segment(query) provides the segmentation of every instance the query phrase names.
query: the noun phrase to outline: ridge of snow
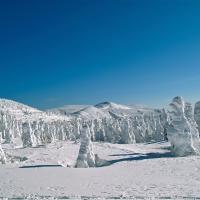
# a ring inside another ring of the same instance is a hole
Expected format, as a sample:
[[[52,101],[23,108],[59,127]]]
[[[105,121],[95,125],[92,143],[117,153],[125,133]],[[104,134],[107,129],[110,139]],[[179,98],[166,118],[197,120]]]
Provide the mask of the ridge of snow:
[[[100,103],[95,105],[95,107],[102,109],[118,109],[127,110],[132,108],[129,107],[124,105],[118,104],[111,102],[102,102]]]

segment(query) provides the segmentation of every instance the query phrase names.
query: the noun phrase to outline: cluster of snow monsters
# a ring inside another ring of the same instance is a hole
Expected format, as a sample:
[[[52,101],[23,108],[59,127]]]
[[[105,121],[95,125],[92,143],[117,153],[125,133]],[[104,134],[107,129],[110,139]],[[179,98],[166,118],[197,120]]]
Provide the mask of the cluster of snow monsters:
[[[165,109],[159,109],[139,108],[106,102],[97,105],[84,108],[77,112],[64,115],[54,113],[44,112],[38,110],[16,102],[8,100],[0,100],[0,135],[4,143],[12,143],[14,148],[18,146],[25,147],[33,147],[53,142],[56,140],[79,140],[82,134],[82,127],[86,125],[92,141],[101,141],[115,143],[122,143],[126,144],[155,141],[160,141],[169,139],[172,145],[172,150],[176,156],[177,155],[197,154],[199,150],[198,146],[199,144],[200,118],[200,101],[195,104],[194,114],[191,104],[185,103],[181,97],[175,97],[170,105],[170,109],[167,113]]]
[[[44,118],[40,118],[37,120],[33,120],[29,118],[25,119],[18,119],[17,117],[13,116],[8,113],[5,113],[0,111],[0,133],[5,144],[6,143],[11,143],[15,147],[19,146],[24,147],[33,147],[41,145],[48,143],[50,143],[56,140],[67,140],[69,139],[74,140],[78,137],[75,133],[79,132],[79,129],[77,132],[77,125],[76,121],[70,122],[68,120],[62,119],[49,120]]]
[[[165,112],[163,108],[163,110],[154,110],[146,112],[140,112],[122,116],[115,115],[114,113],[109,113],[109,115],[105,117],[94,118],[90,119],[86,119],[79,115],[72,115],[66,119],[66,116],[59,116],[57,119],[57,116],[48,116],[45,112],[45,114],[36,116],[36,114],[26,114],[22,117],[16,116],[10,112],[0,111],[0,132],[5,143],[11,143],[15,146],[21,146],[25,147],[32,146],[36,146],[52,142],[56,140],[76,140],[80,138],[81,132],[80,128],[84,122],[90,129],[92,141],[101,141],[115,143],[132,143],[149,142],[153,140],[158,141],[164,140],[166,135],[166,130],[165,126],[167,117]]]
[[[175,97],[170,104],[168,114],[169,118],[168,122],[169,124],[167,130],[167,135],[169,140],[171,144],[171,148],[172,152],[175,156],[200,155],[200,140],[198,128],[200,118],[199,111],[199,103],[196,104],[194,112],[191,104],[187,102],[184,102],[183,98],[181,97]]]

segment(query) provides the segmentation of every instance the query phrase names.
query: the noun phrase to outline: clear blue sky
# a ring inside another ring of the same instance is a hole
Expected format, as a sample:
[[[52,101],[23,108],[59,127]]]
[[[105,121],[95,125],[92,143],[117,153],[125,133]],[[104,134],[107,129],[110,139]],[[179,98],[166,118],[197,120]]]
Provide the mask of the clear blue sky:
[[[144,104],[152,106],[161,106],[167,104],[170,99],[176,95],[181,95],[192,101],[200,100],[200,0],[194,0],[66,0],[0,0],[0,97],[12,99],[43,109],[68,104],[94,104],[105,100],[128,104],[134,103]]]

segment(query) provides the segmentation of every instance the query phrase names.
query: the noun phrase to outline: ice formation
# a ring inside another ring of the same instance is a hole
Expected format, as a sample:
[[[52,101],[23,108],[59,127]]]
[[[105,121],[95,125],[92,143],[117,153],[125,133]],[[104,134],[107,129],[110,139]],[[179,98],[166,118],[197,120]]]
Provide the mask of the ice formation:
[[[200,144],[199,133],[198,131],[196,121],[195,123],[192,106],[190,103],[185,103],[182,97],[175,97],[170,104],[169,111],[169,125],[167,129],[167,132],[168,138],[171,144],[172,153],[176,156],[185,156],[189,155],[198,154],[200,153]]]
[[[90,130],[87,124],[83,124],[81,131],[81,143],[78,156],[75,167],[78,168],[82,168],[95,167],[95,156],[93,150],[93,148],[91,140],[91,135]]]

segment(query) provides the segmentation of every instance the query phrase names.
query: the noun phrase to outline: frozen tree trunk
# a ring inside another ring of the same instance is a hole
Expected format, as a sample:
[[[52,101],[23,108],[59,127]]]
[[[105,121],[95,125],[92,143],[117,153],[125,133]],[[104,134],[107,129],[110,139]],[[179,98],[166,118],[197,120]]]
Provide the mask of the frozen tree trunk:
[[[91,135],[90,130],[88,126],[89,125],[83,124],[81,132],[81,146],[80,144],[79,154],[76,163],[75,167],[78,168],[82,168],[95,167],[95,156],[93,152],[93,148],[91,140]]]
[[[185,156],[189,155],[200,154],[200,142],[199,135],[196,122],[195,123],[192,107],[193,106],[189,103],[185,103],[182,97],[175,97],[170,104],[169,115],[169,125],[167,130],[168,138],[171,144],[171,148],[172,152],[175,156]]]

